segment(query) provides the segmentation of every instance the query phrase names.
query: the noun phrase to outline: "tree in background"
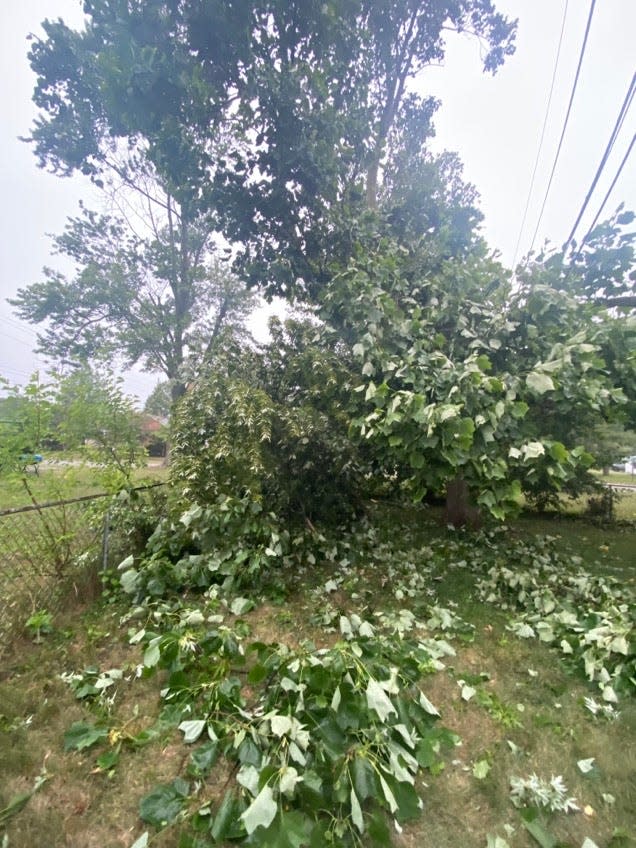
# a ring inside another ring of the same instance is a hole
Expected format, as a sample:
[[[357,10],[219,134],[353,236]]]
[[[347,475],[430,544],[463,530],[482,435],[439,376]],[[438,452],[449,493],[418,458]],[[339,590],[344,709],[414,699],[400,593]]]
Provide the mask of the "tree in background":
[[[584,440],[587,450],[594,455],[597,466],[605,472],[609,472],[612,465],[629,456],[636,455],[636,431],[627,429],[618,421],[606,422],[602,421],[591,432],[587,433]]]
[[[52,421],[54,404],[54,393],[49,382],[41,380],[40,373],[35,371],[25,387],[14,386],[7,380],[0,377],[0,389],[4,395],[0,400],[0,472],[7,474],[19,471],[24,467],[24,457],[42,453],[54,429]]]
[[[37,371],[24,389],[4,383],[5,396],[0,404],[2,419],[0,423],[0,464],[5,473],[21,471],[24,463],[20,458],[25,454],[42,453],[46,456],[54,450],[70,451],[76,463],[90,462],[94,474],[110,487],[118,488],[129,482],[133,469],[145,463],[145,452],[141,444],[139,416],[134,407],[133,399],[124,394],[119,380],[106,370],[82,366],[65,375],[51,371],[43,381]]]
[[[140,420],[132,399],[123,392],[122,381],[107,370],[83,365],[56,380],[54,397],[53,416],[56,439],[68,450],[73,452],[82,459],[112,470],[120,482],[129,482],[131,471],[136,467],[145,464],[145,452],[141,444]]]
[[[140,362],[146,371],[160,371],[169,379],[173,400],[183,393],[185,382],[201,361],[213,358],[216,346],[225,331],[242,332],[245,319],[255,307],[256,299],[227,267],[212,257],[211,231],[204,222],[186,224],[167,198],[168,224],[144,235],[137,233],[126,218],[103,216],[85,210],[80,217],[70,219],[64,233],[54,239],[56,250],[74,263],[76,270],[72,278],[46,267],[43,281],[19,290],[12,302],[22,319],[47,326],[39,336],[39,350],[50,357],[78,362],[119,360],[126,368]],[[156,225],[156,216],[147,217]]]
[[[172,403],[172,394],[170,385],[168,381],[159,381],[156,385],[146,400],[144,407],[144,412],[155,417],[167,419],[170,415]]]

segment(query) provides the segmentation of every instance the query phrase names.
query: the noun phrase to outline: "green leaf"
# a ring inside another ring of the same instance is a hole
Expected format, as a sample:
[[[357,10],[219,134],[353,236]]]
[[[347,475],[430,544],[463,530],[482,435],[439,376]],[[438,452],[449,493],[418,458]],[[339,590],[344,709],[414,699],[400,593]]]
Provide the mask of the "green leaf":
[[[243,764],[250,764],[256,767],[260,767],[262,759],[262,753],[260,748],[250,737],[246,737],[241,743],[238,749],[237,754],[239,761]]]
[[[557,841],[546,829],[541,821],[539,811],[535,808],[525,808],[520,810],[520,813],[523,825],[535,841],[543,848],[557,848]]]
[[[537,394],[541,395],[556,388],[551,377],[541,372],[534,371],[527,375],[526,381],[528,388]]]
[[[300,848],[309,844],[312,822],[299,811],[281,812],[266,831],[259,831],[256,838],[259,846],[263,848]]]
[[[441,715],[437,709],[427,697],[420,690],[419,697],[419,705],[430,715],[439,717]]]
[[[142,820],[157,827],[163,827],[175,821],[185,805],[186,797],[183,792],[183,781],[174,780],[171,784],[158,786],[140,801],[139,813]]]
[[[370,677],[366,690],[366,695],[368,708],[374,710],[377,714],[384,724],[391,713],[397,714],[397,710],[388,697],[381,685],[374,679]]]
[[[413,819],[419,815],[422,805],[419,797],[413,786],[409,783],[388,778],[388,782],[391,784],[394,795],[398,805],[396,816],[397,820],[401,823]]]
[[[0,810],[0,825],[4,825],[11,817],[21,811],[31,799],[34,792],[31,791],[14,796],[11,800],[8,805]]]
[[[545,451],[544,445],[538,441],[532,441],[525,444],[521,447],[521,450],[524,460],[534,459],[544,455]]]
[[[250,684],[257,684],[261,682],[269,675],[270,671],[266,666],[257,663],[249,671],[247,679]]]
[[[243,822],[248,835],[252,833],[259,827],[267,828],[272,823],[277,811],[277,805],[274,799],[272,788],[266,784],[247,809],[242,813],[240,817]]]
[[[410,466],[414,469],[419,469],[423,468],[425,464],[425,460],[424,456],[421,452],[415,451],[411,451],[409,458],[409,462]]]
[[[303,777],[299,775],[295,767],[291,766],[286,766],[282,771],[279,784],[279,789],[282,794],[291,798],[294,795],[297,784],[303,782]]]
[[[568,460],[569,453],[563,444],[559,442],[555,442],[550,445],[549,449],[549,453],[552,458],[557,462],[564,462]]]
[[[218,742],[212,740],[204,743],[193,751],[190,757],[189,771],[195,776],[199,776],[206,775],[214,765],[218,756]]]
[[[230,832],[231,826],[235,819],[236,798],[233,791],[229,790],[225,795],[214,819],[210,832],[213,838],[218,842],[223,841]]]
[[[128,594],[133,594],[137,591],[139,574],[136,569],[130,569],[122,574],[120,579],[120,583],[123,591]]]
[[[299,811],[290,811],[281,815],[281,830],[283,827],[292,848],[301,848],[302,845],[308,845],[311,823],[304,814]]]
[[[90,747],[108,736],[108,730],[103,728],[98,728],[93,725],[81,721],[73,723],[64,735],[64,751],[77,750],[82,750]]]
[[[595,758],[591,757],[592,758],[582,759],[577,762],[577,766],[582,774],[587,774],[593,770],[594,766]]]
[[[389,807],[390,813],[395,813],[398,808],[398,804],[396,799],[388,783],[385,778],[381,775],[379,775],[381,787],[386,801]]]
[[[481,759],[473,764],[472,771],[473,776],[478,780],[482,780],[486,778],[491,770],[491,766],[487,759]]]
[[[430,768],[434,765],[438,758],[432,743],[428,739],[423,739],[418,742],[415,754],[418,763],[421,768]]]
[[[255,604],[251,599],[243,597],[237,597],[232,602],[230,606],[230,610],[233,615],[238,616],[242,615],[254,608]]]
[[[377,809],[366,819],[367,830],[371,845],[381,848],[392,844],[391,834],[386,820],[386,816],[383,810]]]
[[[279,738],[289,733],[292,727],[292,722],[290,716],[279,714],[275,714],[270,717],[270,722],[272,733]]]
[[[103,771],[108,771],[115,767],[119,760],[120,753],[118,749],[114,748],[100,755],[96,760],[96,764],[99,769]]]
[[[195,742],[202,734],[207,724],[207,720],[203,719],[204,720],[190,720],[181,722],[178,727],[184,734],[184,743],[189,744]]]
[[[360,833],[364,833],[364,821],[360,804],[356,795],[354,788],[352,786],[350,794],[351,814],[353,823],[358,829]]]
[[[461,698],[466,701],[468,701],[472,699],[476,693],[477,690],[473,687],[469,685],[465,684],[461,685],[460,683],[461,687]]]
[[[160,657],[159,639],[157,638],[152,641],[144,652],[143,661],[144,667],[151,668],[158,664]]]
[[[334,760],[339,758],[346,746],[347,737],[342,731],[333,717],[327,717],[322,721],[318,727],[318,733],[323,742],[324,748],[324,753]]]
[[[363,802],[370,797],[375,797],[378,789],[376,774],[372,766],[367,757],[358,755],[354,759],[352,765],[352,773],[354,786],[359,799]]]
[[[517,401],[512,404],[511,409],[511,413],[514,419],[519,419],[524,418],[529,409],[529,405],[523,401]]]

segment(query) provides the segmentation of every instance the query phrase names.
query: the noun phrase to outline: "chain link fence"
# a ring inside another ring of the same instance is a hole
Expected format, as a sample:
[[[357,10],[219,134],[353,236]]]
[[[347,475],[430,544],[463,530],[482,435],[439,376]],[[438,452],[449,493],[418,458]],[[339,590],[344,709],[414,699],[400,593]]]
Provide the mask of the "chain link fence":
[[[121,528],[113,524],[114,500],[113,495],[99,494],[16,508],[0,510],[0,652],[15,628],[23,627],[28,617],[43,609],[51,613],[59,611],[71,592],[75,590],[92,574],[115,564],[114,560],[122,549]],[[134,489],[132,495],[157,488],[157,484]]]

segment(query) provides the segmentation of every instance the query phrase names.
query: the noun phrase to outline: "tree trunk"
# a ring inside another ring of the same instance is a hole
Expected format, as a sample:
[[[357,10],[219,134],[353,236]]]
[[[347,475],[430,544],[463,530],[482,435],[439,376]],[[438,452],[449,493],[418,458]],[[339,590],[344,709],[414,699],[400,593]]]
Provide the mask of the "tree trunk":
[[[481,525],[481,517],[480,510],[471,503],[468,486],[464,478],[458,477],[448,482],[446,493],[445,518],[447,524],[457,527],[467,526],[473,529],[478,529]]]
[[[367,174],[366,197],[366,204],[368,209],[376,211],[378,206],[377,199],[380,154],[379,152],[374,155],[373,160],[370,165]]]

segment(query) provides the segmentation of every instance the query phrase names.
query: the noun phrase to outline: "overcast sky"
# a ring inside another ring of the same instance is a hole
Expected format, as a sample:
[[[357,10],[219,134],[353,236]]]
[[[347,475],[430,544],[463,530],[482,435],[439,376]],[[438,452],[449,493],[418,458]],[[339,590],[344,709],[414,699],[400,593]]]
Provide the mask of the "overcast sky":
[[[519,20],[517,51],[494,76],[481,74],[479,47],[471,37],[449,35],[446,66],[425,69],[418,85],[443,100],[436,118],[435,150],[457,150],[465,164],[465,177],[478,187],[485,216],[484,233],[491,246],[501,251],[504,263],[512,264],[535,161],[555,59],[565,0],[496,0],[497,9]],[[0,374],[19,384],[44,363],[33,355],[36,329],[18,320],[5,300],[20,287],[39,280],[43,265],[55,265],[46,233],[60,232],[68,215],[76,213],[79,199],[98,209],[100,199],[87,181],[80,178],[60,179],[39,170],[29,147],[16,138],[28,132],[35,113],[30,98],[34,82],[26,57],[28,32],[39,32],[39,23],[45,18],[61,17],[70,25],[82,23],[80,0],[0,0],[0,77],[2,112],[0,139],[1,238],[0,247]],[[547,238],[558,245],[567,237],[587,192],[610,135],[636,65],[636,0],[600,0],[596,7],[581,75],[560,160],[534,248]],[[563,45],[541,160],[517,259],[529,249],[565,115],[589,9],[588,0],[569,0]],[[579,237],[585,233],[636,130],[636,107],[632,107],[578,232]],[[623,172],[606,208],[607,215],[622,201],[636,210],[636,153]],[[160,377],[134,373],[126,376],[126,389],[143,399]]]

